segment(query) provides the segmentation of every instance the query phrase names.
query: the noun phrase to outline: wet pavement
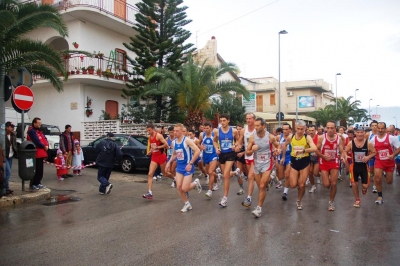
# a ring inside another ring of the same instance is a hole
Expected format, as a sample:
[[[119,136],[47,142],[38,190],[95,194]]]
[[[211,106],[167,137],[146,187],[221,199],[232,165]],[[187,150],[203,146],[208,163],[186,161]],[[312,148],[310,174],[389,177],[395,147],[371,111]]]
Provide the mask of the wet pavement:
[[[281,201],[282,189],[273,188],[268,192],[262,215],[258,220],[251,215],[251,210],[240,205],[245,195],[236,195],[238,186],[234,177],[232,180],[227,209],[217,206],[223,193],[221,189],[213,193],[212,200],[204,196],[205,190],[200,194],[194,191],[189,194],[193,210],[187,213],[179,212],[183,205],[175,190],[170,187],[170,180],[154,182],[153,190],[154,200],[150,201],[140,198],[147,190],[145,171],[129,175],[114,171],[111,178],[114,187],[109,195],[99,195],[95,168],[85,169],[83,176],[57,181],[54,168],[46,165],[44,182],[53,192],[49,200],[19,205],[0,209],[0,233],[1,265],[287,265],[397,265],[400,260],[400,178],[395,176],[393,186],[384,185],[384,205],[375,205],[376,196],[371,189],[361,199],[361,209],[353,208],[354,198],[347,178],[339,183],[335,212],[328,212],[329,191],[318,184],[316,194],[308,194],[308,186],[303,202],[303,211],[296,210],[297,191],[290,189],[288,202]],[[253,201],[259,198],[255,192]]]

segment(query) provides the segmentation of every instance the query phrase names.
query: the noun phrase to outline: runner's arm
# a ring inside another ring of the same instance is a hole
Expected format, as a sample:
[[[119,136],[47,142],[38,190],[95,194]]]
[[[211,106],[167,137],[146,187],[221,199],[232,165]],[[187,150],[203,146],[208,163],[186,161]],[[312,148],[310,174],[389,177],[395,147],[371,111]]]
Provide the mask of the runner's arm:
[[[291,140],[292,136],[293,135],[289,135],[286,139],[285,143],[283,144],[282,148],[281,152],[282,151],[281,163],[285,162],[285,159],[287,147],[289,144]]]
[[[219,140],[218,129],[215,129],[214,132],[214,136],[213,143],[214,147],[217,152],[218,155],[220,151],[219,144]]]
[[[324,159],[326,158],[321,152],[321,148],[323,140],[324,137],[322,135],[318,137],[317,150],[316,152],[315,150],[316,155]]]
[[[310,153],[318,151],[317,150],[317,148],[315,144],[314,143],[313,139],[312,139],[308,134],[306,138],[308,145],[309,143],[310,148],[304,149],[305,154],[306,153]]]
[[[195,145],[194,141],[191,140],[187,138],[186,137],[185,141],[188,146],[194,151],[194,153],[190,162],[190,164],[192,164],[193,165],[195,161],[196,161],[200,154],[200,150],[196,144]]]
[[[344,161],[347,161],[348,158],[347,153],[351,151],[352,149],[352,141],[350,141],[344,150],[342,154],[342,157]]]
[[[159,149],[168,148],[168,144],[164,137],[163,138],[162,134],[157,134],[157,140],[158,140],[163,144],[157,147]]]
[[[246,149],[246,154],[247,156],[251,156],[253,154],[253,150],[252,148],[254,144],[254,139],[253,135],[251,135],[248,142],[248,145]]]

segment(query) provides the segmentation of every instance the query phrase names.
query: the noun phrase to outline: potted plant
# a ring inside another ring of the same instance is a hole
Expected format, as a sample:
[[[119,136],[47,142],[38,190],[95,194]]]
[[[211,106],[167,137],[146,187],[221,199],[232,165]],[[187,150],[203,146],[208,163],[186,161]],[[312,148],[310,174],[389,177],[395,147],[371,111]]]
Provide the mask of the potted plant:
[[[93,113],[92,108],[91,110],[90,108],[86,110],[86,116],[88,117],[92,115]]]
[[[88,73],[90,74],[94,74],[94,66],[91,65],[87,67]]]
[[[77,49],[79,46],[79,44],[75,42],[72,43],[75,48]]]
[[[129,77],[128,74],[124,74],[123,77],[123,79],[125,82],[128,81]]]
[[[75,71],[73,70],[71,70],[71,75],[74,75],[75,73]]]
[[[87,71],[86,67],[82,67],[81,70],[82,70],[82,74],[87,74],[88,70]]]
[[[75,72],[76,74],[80,74],[80,69],[76,67],[75,68]]]
[[[107,80],[110,78],[112,73],[107,71],[104,71],[100,73],[105,77],[106,79],[107,77]]]

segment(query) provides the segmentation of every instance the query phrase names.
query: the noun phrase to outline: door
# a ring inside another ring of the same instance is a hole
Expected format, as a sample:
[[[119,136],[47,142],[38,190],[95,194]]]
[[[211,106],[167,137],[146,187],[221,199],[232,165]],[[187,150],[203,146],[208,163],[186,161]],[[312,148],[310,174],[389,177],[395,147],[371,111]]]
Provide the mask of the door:
[[[118,102],[110,100],[107,100],[105,106],[105,112],[109,114],[111,119],[117,119],[118,117]]]
[[[114,0],[114,14],[118,17],[124,20],[126,20],[126,0]]]
[[[256,95],[256,111],[259,112],[263,112],[263,95]]]

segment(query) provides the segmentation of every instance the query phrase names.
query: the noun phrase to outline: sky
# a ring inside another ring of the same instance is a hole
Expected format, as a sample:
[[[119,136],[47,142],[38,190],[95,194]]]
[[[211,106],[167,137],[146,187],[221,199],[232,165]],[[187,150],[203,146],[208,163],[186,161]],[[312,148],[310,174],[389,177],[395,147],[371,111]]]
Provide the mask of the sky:
[[[242,77],[251,78],[272,76],[278,79],[278,31],[285,30],[289,33],[280,36],[281,73],[281,81],[309,80],[322,79],[331,84],[334,94],[337,86],[338,97],[355,97],[355,90],[359,89],[356,96],[361,102],[361,107],[367,109],[371,106],[371,114],[375,114],[378,105],[378,112],[387,123],[395,124],[395,116],[399,115],[400,124],[400,46],[400,0],[395,0],[200,0],[183,0],[187,8],[187,17],[193,21],[185,27],[193,34],[188,41],[202,48],[211,37],[215,35],[218,45],[218,53],[227,61],[239,65]],[[335,75],[341,73],[340,77]]]

